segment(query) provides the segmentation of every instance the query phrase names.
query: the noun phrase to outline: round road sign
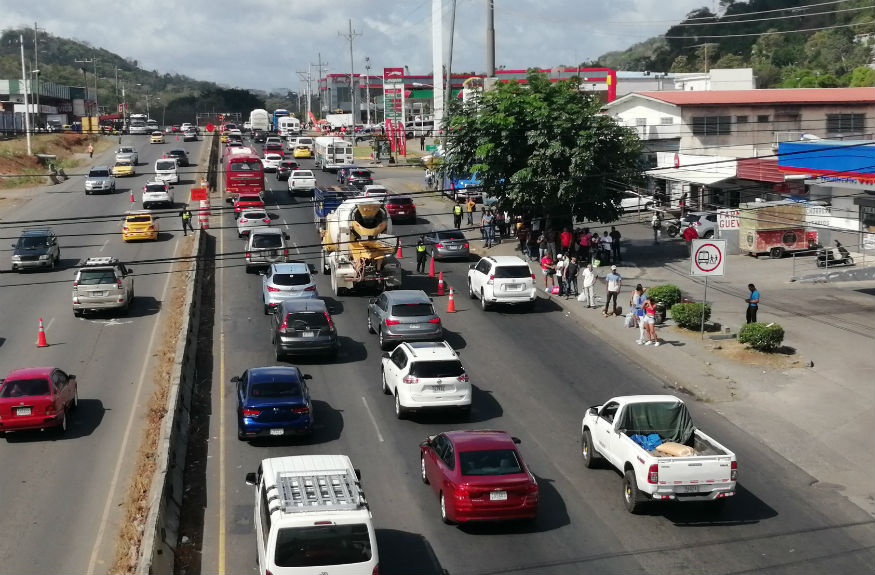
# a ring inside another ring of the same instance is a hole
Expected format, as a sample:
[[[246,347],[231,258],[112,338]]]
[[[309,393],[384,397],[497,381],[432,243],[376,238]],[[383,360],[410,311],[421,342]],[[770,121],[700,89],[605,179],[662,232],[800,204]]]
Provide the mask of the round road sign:
[[[693,265],[703,274],[711,274],[721,266],[723,259],[722,249],[713,243],[707,242],[697,246],[693,254]]]

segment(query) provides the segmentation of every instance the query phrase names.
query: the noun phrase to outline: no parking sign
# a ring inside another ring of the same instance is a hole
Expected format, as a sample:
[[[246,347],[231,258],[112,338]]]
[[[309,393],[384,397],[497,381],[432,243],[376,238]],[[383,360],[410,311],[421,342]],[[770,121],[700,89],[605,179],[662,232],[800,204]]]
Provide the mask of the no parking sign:
[[[726,240],[700,239],[692,240],[691,275],[696,276],[724,276],[725,254]]]

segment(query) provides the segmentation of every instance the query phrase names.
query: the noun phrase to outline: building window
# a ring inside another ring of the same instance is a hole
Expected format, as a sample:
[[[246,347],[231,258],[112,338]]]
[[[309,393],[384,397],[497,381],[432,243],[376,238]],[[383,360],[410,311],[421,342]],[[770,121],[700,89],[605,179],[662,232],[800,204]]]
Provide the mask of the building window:
[[[834,133],[848,133],[863,132],[865,115],[863,114],[827,114],[827,132]]]
[[[735,120],[737,124],[746,124],[748,121],[748,116],[744,115],[746,116],[736,116]]]
[[[731,116],[700,116],[692,118],[692,133],[695,135],[707,136],[722,135],[727,135],[731,133]]]
[[[635,121],[635,125],[640,127],[647,126],[647,119],[645,118],[636,118]]]
[[[768,123],[769,121],[769,115],[758,115],[757,118],[757,122],[760,123]]]
[[[674,117],[661,117],[660,120],[660,124],[663,125],[673,125],[674,121]]]

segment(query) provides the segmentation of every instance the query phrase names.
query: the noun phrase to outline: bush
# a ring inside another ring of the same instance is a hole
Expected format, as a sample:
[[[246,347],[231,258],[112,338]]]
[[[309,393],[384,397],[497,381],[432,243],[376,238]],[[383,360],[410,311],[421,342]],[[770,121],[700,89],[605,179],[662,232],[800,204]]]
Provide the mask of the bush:
[[[681,289],[674,285],[668,284],[666,285],[659,285],[648,288],[647,293],[655,302],[663,303],[667,309],[671,309],[676,304],[680,302],[682,298]]]
[[[780,325],[776,324],[758,323],[744,324],[739,332],[737,340],[741,343],[749,344],[753,348],[760,351],[769,352],[776,350],[782,343],[784,335],[784,330]]]
[[[678,326],[688,329],[700,330],[702,319],[702,303],[677,303],[671,307],[671,317]],[[711,314],[711,306],[706,304],[704,312],[705,314],[705,321],[709,321]]]

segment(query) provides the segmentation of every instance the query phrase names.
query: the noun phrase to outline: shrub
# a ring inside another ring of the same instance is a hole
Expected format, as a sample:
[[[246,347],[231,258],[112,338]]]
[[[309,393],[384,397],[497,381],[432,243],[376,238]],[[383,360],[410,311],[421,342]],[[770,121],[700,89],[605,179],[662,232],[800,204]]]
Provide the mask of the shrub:
[[[688,329],[700,330],[702,319],[702,303],[677,303],[671,307],[671,317],[678,326]],[[705,321],[710,320],[711,310],[711,306],[705,303]]]
[[[741,343],[749,344],[753,348],[760,351],[770,352],[775,350],[781,345],[784,335],[784,330],[779,324],[767,324],[758,322],[758,323],[744,324],[739,332],[737,340]]]
[[[648,288],[647,293],[655,302],[659,302],[665,305],[666,309],[670,309],[676,304],[680,302],[682,298],[681,289],[674,285],[669,284],[665,285],[659,285]]]

